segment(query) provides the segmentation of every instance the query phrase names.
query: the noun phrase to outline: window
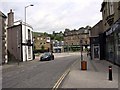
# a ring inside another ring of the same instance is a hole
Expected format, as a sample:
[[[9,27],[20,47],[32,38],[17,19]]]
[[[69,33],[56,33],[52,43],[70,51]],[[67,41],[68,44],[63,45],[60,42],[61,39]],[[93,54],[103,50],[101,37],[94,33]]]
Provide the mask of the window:
[[[118,3],[118,10],[120,10],[120,0]]]
[[[31,38],[30,29],[28,29],[28,40],[32,39]]]
[[[104,25],[106,26],[106,22]]]
[[[107,14],[108,17],[110,15],[109,6],[109,1],[107,4],[107,10],[106,8]]]
[[[31,48],[32,47],[28,46],[28,59],[31,59]]]
[[[110,9],[109,7],[110,11],[110,15],[114,14],[114,8],[113,4],[114,4],[113,0],[110,0],[109,5]]]
[[[36,39],[39,40],[39,37]]]

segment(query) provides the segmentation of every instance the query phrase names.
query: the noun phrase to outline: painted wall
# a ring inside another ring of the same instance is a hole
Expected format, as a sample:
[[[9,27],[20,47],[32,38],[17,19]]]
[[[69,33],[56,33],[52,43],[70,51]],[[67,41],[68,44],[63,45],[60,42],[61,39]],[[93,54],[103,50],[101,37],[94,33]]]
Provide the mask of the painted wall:
[[[26,61],[33,60],[33,47],[31,46],[24,46],[23,44],[22,48],[23,54],[23,61],[25,61],[28,60]],[[31,27],[27,25],[26,26],[26,32],[25,29],[25,24],[22,24],[22,43],[26,43],[26,40],[28,40],[28,30],[30,30],[30,34],[31,38],[30,36],[31,44],[33,44],[32,36],[33,38],[32,34],[33,30],[32,27]],[[30,48],[30,50],[27,49]]]

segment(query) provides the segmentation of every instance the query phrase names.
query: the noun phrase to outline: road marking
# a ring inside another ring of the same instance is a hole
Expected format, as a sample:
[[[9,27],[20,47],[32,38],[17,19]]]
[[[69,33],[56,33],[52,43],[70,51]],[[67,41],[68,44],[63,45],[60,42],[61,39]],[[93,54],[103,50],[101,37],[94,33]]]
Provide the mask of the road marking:
[[[69,73],[71,69],[71,66],[72,68],[74,64],[78,62],[79,59],[78,59],[65,71],[55,84],[52,89],[53,90],[57,90],[60,85],[64,79]]]
[[[63,80],[70,71],[70,68],[65,71],[65,72],[56,83],[52,89],[53,90],[57,90],[59,86]]]

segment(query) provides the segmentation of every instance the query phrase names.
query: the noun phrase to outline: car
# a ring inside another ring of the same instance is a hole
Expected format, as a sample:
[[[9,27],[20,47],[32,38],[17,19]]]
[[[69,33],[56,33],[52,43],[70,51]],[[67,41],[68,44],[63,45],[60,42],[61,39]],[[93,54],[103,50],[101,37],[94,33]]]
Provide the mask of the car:
[[[40,57],[40,61],[45,61],[54,60],[54,56],[52,52],[46,52]]]

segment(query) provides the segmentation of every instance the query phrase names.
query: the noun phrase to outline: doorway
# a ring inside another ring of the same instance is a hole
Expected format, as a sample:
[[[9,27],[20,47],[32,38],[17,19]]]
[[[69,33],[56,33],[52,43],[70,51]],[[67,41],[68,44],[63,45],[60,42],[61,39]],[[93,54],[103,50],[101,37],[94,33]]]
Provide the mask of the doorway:
[[[93,49],[93,59],[95,60],[99,60],[100,58],[100,50],[99,46],[94,46]]]

